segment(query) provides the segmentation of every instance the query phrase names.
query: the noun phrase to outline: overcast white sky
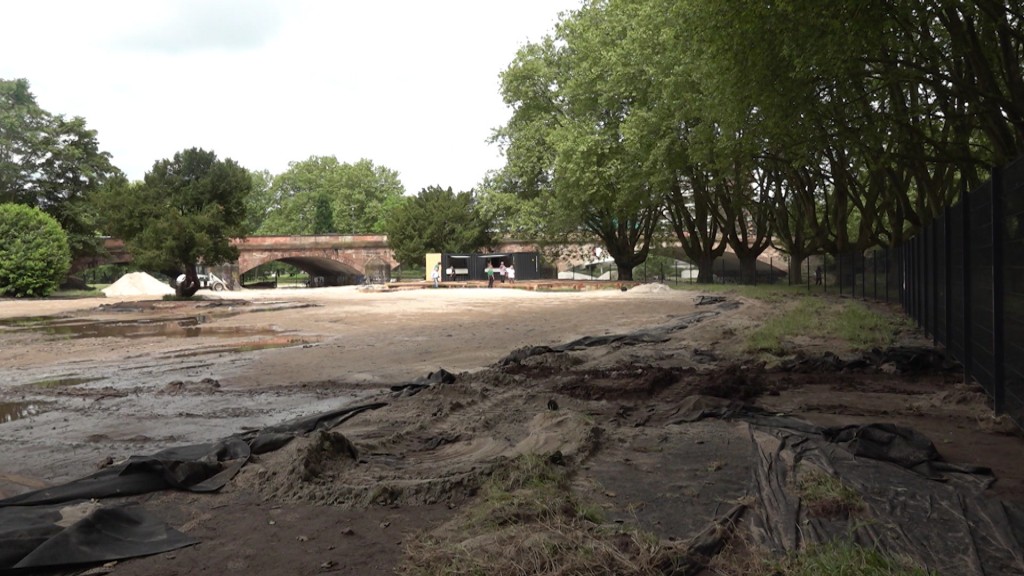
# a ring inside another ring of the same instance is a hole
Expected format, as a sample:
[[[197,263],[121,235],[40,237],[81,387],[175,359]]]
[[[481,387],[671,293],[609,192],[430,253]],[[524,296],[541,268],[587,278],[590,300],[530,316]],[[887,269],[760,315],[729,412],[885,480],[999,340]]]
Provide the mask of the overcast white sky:
[[[365,158],[397,171],[409,195],[431,184],[466,191],[478,184],[486,171],[504,165],[496,146],[485,143],[492,130],[507,121],[510,112],[499,97],[499,74],[513,61],[517,48],[552,31],[560,12],[577,8],[582,0],[37,0],[0,3],[0,79],[27,78],[39,105],[51,113],[84,117],[113,161],[131,179],[141,179],[153,163],[185,148],[201,147],[253,170],[286,171],[289,162],[333,154],[343,163]]]

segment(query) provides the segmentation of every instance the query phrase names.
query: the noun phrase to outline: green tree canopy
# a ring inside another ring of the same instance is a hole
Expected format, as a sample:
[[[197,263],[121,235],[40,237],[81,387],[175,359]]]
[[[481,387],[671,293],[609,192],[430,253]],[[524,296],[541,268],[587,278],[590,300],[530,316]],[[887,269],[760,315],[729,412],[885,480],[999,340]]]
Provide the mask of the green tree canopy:
[[[664,190],[655,190],[642,169],[644,160],[623,128],[636,104],[634,86],[622,72],[630,67],[628,61],[617,62],[617,46],[631,30],[628,20],[614,18],[595,2],[563,19],[553,36],[522,48],[509,68],[502,75],[502,94],[513,111],[510,121],[494,135],[506,153],[509,187],[529,201],[542,201],[547,211],[547,234],[566,238],[599,238],[616,262],[620,279],[632,279],[632,270],[646,259],[661,222]]]
[[[110,155],[100,150],[96,132],[87,128],[85,120],[80,117],[67,118],[47,112],[38,106],[26,80],[0,80],[0,202],[11,202],[38,207],[55,218],[67,234],[74,255],[93,254],[97,248],[94,210],[87,197],[112,177],[120,173],[110,162]]]
[[[648,210],[662,203],[685,253],[705,271],[727,242],[751,272],[753,260],[771,241],[789,251],[797,265],[806,255],[821,251],[837,253],[899,243],[957,199],[962,184],[977,186],[989,165],[1003,164],[1024,152],[1024,34],[1020,33],[1024,2],[913,0],[898,2],[792,0],[589,0],[578,10],[564,15],[553,35],[524,47],[502,77],[502,93],[512,110],[512,119],[495,134],[506,155],[507,189],[528,200],[548,198],[545,215],[553,222],[569,223],[604,240],[619,265],[645,255]]]
[[[475,251],[491,242],[487,222],[480,216],[473,192],[454,193],[451,188],[443,189],[437,185],[422,189],[416,197],[404,197],[390,215],[386,227],[389,243],[398,261],[405,264],[425,265],[425,254],[430,252],[461,253]]]
[[[0,294],[10,296],[45,296],[57,289],[69,270],[71,254],[66,234],[55,219],[39,209],[21,204],[5,203],[0,205]]]
[[[230,159],[219,160],[214,152],[192,148],[176,153],[172,159],[157,160],[142,182],[107,188],[98,197],[106,227],[110,234],[124,239],[138,266],[174,274],[183,271],[188,279],[178,289],[182,295],[191,296],[199,287],[196,264],[214,265],[237,259],[237,249],[230,245],[230,239],[245,235],[246,201],[253,185],[253,178],[249,172]]]
[[[275,177],[260,203],[266,207],[266,215],[256,232],[264,234],[383,233],[388,212],[403,198],[404,190],[396,171],[380,166],[365,158],[353,164],[339,162],[334,156],[314,156],[304,161],[291,163],[289,170]]]

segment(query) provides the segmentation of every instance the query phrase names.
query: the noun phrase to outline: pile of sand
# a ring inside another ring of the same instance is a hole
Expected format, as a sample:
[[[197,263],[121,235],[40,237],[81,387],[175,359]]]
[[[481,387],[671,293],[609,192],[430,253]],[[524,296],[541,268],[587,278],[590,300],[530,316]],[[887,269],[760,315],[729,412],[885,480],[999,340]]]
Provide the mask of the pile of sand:
[[[150,275],[144,272],[127,273],[102,291],[106,297],[125,296],[156,296],[171,295],[176,292],[173,288]]]
[[[630,292],[641,293],[672,292],[672,288],[662,283],[653,282],[651,283],[639,284],[629,289]]]

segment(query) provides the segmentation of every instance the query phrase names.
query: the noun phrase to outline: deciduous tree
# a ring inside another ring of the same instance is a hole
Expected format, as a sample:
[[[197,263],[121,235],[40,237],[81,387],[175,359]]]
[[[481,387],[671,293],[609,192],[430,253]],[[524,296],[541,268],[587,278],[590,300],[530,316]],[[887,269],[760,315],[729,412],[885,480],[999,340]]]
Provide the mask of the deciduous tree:
[[[77,256],[95,253],[97,247],[94,210],[87,197],[110,178],[120,173],[110,162],[110,155],[100,150],[96,131],[88,129],[85,120],[80,117],[66,118],[62,115],[49,113],[38,106],[26,80],[20,79],[11,81],[0,79],[0,202],[11,202],[38,207],[55,218],[67,234],[73,254]]]
[[[472,192],[454,193],[450,187],[431,186],[422,190],[416,197],[405,197],[391,213],[386,228],[389,244],[394,251],[396,260],[404,264],[425,265],[425,254],[429,252],[460,253],[473,252],[490,243],[491,239],[487,224],[480,215]]]
[[[313,156],[306,160],[292,163],[287,171],[275,177],[268,190],[267,213],[257,232],[264,234],[382,233],[388,213],[405,192],[396,172],[364,158],[353,164],[339,162],[334,156]]]
[[[176,153],[172,159],[157,160],[142,182],[106,189],[99,197],[106,228],[110,233],[124,239],[138,266],[170,273],[172,277],[183,271],[187,279],[177,286],[180,295],[191,296],[200,288],[196,264],[214,265],[237,259],[238,251],[230,244],[230,240],[245,234],[246,201],[254,183],[249,172],[230,159],[219,160],[214,152],[192,148]]]

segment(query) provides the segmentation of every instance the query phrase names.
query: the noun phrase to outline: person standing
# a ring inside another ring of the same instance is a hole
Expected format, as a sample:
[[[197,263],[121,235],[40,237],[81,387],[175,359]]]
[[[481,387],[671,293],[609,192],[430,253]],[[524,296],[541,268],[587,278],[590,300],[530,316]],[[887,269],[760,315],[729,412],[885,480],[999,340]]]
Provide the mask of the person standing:
[[[506,264],[502,261],[499,268],[500,281],[504,284],[506,279],[507,271]]]
[[[485,271],[488,281],[488,288],[493,288],[494,282],[494,269],[491,263],[488,261]]]
[[[510,284],[514,284],[515,280],[515,272],[514,263],[508,266],[506,273],[508,280]]]
[[[431,277],[432,277],[434,288],[438,288],[440,279],[440,263],[436,263],[433,269]]]
[[[823,277],[823,270],[820,265],[815,268],[815,285],[822,285]]]

